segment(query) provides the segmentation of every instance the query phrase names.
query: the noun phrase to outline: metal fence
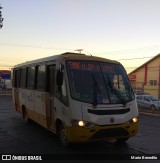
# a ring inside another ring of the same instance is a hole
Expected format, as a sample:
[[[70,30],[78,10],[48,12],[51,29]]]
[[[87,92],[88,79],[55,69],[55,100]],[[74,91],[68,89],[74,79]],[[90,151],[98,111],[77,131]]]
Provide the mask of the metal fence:
[[[12,89],[8,89],[0,88],[0,95],[11,95],[12,93]]]

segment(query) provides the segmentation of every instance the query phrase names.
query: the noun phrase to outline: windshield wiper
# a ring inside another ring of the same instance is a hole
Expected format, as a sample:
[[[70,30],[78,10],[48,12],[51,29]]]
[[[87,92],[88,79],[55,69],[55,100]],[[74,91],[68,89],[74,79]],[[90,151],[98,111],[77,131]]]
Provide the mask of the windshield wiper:
[[[101,95],[101,93],[97,82],[92,72],[93,81],[94,79],[93,92],[93,105],[96,106],[97,106],[97,90],[98,89],[99,94]],[[96,90],[96,86],[97,88]]]
[[[117,95],[121,101],[123,105],[126,105],[126,101],[125,100],[121,94],[119,92],[114,86],[111,82],[109,78],[108,74],[107,72],[107,77],[109,85],[114,91]],[[103,77],[103,79],[107,90],[107,84],[102,70],[99,64],[98,64]],[[109,96],[108,96],[109,98],[111,97]]]
[[[107,83],[106,83],[104,75],[100,66],[99,63],[97,63],[100,69],[100,71],[102,75],[105,87],[106,87],[106,88],[107,95],[110,103],[111,99],[109,95],[107,87]]]
[[[126,102],[124,98],[123,97],[115,87],[111,82],[109,78],[108,73],[107,76],[109,85],[114,91],[116,93],[123,104],[124,105],[126,105]]]

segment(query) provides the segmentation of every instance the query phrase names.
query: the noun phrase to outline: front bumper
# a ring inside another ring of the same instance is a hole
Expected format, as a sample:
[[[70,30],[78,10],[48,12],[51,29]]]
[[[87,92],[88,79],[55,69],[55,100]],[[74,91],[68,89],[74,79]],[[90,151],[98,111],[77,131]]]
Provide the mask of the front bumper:
[[[104,126],[94,125],[94,127],[90,128],[86,128],[77,126],[69,127],[66,126],[67,136],[68,141],[72,143],[88,142],[91,141],[107,140],[111,140],[128,137],[132,137],[132,136],[136,135],[136,134],[138,130],[138,122],[133,123],[129,124],[127,121],[126,123],[115,125],[109,125]]]

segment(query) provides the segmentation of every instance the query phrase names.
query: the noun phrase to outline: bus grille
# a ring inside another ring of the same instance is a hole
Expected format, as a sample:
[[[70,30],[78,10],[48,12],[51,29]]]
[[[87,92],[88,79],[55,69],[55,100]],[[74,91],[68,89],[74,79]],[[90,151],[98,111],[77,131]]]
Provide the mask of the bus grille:
[[[100,130],[93,135],[90,139],[95,139],[106,138],[109,137],[107,138],[111,137],[124,136],[128,136],[129,135],[128,131],[123,128],[110,128],[112,129],[108,129]]]
[[[94,110],[88,109],[88,113],[94,114],[97,115],[112,115],[125,114],[129,112],[130,110],[130,108],[126,108],[126,109],[110,110]]]

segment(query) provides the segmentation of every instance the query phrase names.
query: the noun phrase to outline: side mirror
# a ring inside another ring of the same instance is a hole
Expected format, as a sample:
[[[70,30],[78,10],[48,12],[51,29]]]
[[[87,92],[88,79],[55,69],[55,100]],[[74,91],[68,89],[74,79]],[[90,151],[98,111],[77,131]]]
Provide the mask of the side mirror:
[[[62,86],[63,82],[63,72],[59,70],[58,71],[56,75],[56,83],[60,88]]]

